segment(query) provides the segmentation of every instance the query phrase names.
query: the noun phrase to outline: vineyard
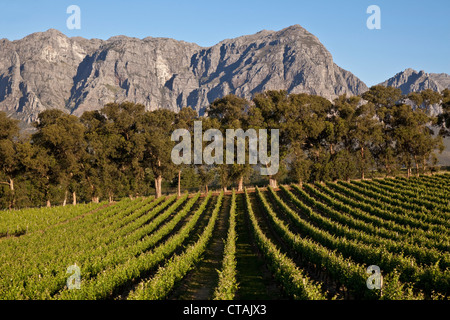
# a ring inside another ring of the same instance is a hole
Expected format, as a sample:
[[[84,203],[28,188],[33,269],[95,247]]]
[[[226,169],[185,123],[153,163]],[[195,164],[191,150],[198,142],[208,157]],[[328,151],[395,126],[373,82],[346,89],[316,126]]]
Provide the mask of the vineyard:
[[[2,211],[0,215],[0,299],[65,300],[106,300],[155,300],[159,299],[186,300],[306,299],[310,300],[375,299],[401,300],[448,299],[450,292],[450,173],[422,177],[333,182],[262,188],[250,188],[242,192],[211,192],[204,194],[167,195],[156,199],[152,197],[60,207]],[[369,266],[379,266],[381,287],[371,288],[368,279],[375,275],[367,271]]]

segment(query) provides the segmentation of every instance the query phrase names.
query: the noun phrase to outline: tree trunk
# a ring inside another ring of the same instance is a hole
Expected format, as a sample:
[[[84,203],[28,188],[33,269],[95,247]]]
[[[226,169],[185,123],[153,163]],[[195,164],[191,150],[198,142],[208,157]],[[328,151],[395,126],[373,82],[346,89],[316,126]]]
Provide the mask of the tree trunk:
[[[73,198],[73,205],[77,205],[77,198],[75,190],[72,194]]]
[[[155,178],[155,189],[156,197],[157,199],[161,197],[162,195],[162,188],[161,186],[162,178],[161,174],[157,174],[159,175]],[[162,161],[158,160],[158,167],[161,167],[161,162]]]
[[[387,165],[385,165],[386,175],[385,179],[386,178],[389,176],[390,171],[390,167]]]
[[[68,191],[66,189],[65,194],[64,200],[62,205],[65,206],[66,206],[67,202]]]
[[[11,194],[11,199],[10,203],[9,208],[12,209],[15,207],[15,197],[14,180],[11,178],[9,178],[9,183]]]
[[[272,177],[270,177],[269,180],[269,186],[273,188],[277,188],[277,180]]]
[[[361,147],[361,163],[362,161],[361,170],[361,180],[364,180],[365,178],[365,168],[364,161],[365,163],[364,154],[364,147]]]
[[[181,170],[179,170],[178,173],[178,184],[177,193],[178,197],[181,197]]]
[[[157,199],[161,197],[162,195],[161,183],[162,181],[162,176],[157,176],[159,177],[155,178],[155,189],[156,197]]]
[[[408,167],[407,170],[407,178],[410,178],[411,176],[411,167]]]
[[[414,156],[416,171],[416,177],[419,177],[419,164],[417,158],[417,156]]]
[[[93,203],[99,203],[99,199],[96,195],[95,197],[95,187],[91,181],[91,180],[88,175],[87,180],[91,189],[91,199]]]
[[[244,179],[242,175],[239,179],[238,184],[238,190],[236,191],[240,192],[243,191],[243,179]]]
[[[108,193],[109,197],[109,203],[112,203],[113,201],[113,197],[111,192]]]

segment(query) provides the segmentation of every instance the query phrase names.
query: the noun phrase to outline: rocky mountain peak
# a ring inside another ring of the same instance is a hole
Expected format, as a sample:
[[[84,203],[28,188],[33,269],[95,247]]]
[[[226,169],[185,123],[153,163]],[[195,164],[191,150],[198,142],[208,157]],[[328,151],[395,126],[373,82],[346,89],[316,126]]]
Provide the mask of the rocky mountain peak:
[[[166,108],[176,111],[183,107],[190,107],[202,113],[213,100],[230,93],[251,99],[256,92],[284,89],[294,93],[306,92],[332,99],[343,93],[359,94],[367,90],[366,85],[351,73],[342,69],[334,63],[331,55],[316,37],[298,24],[278,31],[263,30],[255,34],[224,40],[213,46],[205,48],[192,43],[165,38],[148,38],[140,39],[117,35],[107,40],[78,38],[69,38],[57,30],[53,29],[33,34],[17,41],[0,40],[0,109],[15,117],[29,122],[35,120],[40,111],[50,108],[56,108],[79,115],[88,110],[101,109],[106,103],[128,101],[144,104],[148,110]]]
[[[401,89],[403,94],[407,94],[411,92],[418,92],[427,89],[431,89],[435,91],[440,92],[445,89],[450,87],[450,75],[443,73],[438,74],[434,73],[428,73],[423,70],[419,71],[409,68],[403,71],[398,73],[384,82],[379,85],[396,87]]]

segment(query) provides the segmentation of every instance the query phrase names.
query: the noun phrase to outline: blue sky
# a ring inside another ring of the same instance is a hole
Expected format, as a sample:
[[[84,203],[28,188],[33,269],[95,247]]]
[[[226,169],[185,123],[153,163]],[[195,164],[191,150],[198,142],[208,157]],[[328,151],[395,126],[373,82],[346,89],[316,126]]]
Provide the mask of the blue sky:
[[[0,38],[19,39],[31,33],[54,28],[69,36],[106,39],[115,35],[125,35],[138,38],[153,37],[165,37],[197,43],[202,46],[211,46],[224,39],[255,33],[261,30],[279,30],[294,24],[299,24],[318,37],[330,52],[338,65],[352,72],[369,86],[379,83],[407,68],[437,73],[450,73],[450,0],[411,1],[397,0],[356,0],[328,1],[279,0],[275,1],[237,0],[220,1],[212,0],[171,0],[167,1],[131,0],[124,1],[120,0],[22,0],[12,1],[0,0]],[[81,30],[69,30],[65,24],[69,16],[66,12],[67,7],[73,4],[81,8]],[[381,12],[381,30],[369,30],[365,24],[370,15],[366,13],[368,5],[379,5]]]

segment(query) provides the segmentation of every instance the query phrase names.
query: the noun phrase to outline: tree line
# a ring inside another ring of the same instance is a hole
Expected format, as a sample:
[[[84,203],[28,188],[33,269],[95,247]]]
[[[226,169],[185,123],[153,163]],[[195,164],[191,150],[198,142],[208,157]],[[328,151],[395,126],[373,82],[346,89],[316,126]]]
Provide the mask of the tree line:
[[[117,199],[126,196],[132,197],[153,194],[160,198],[164,188],[175,188],[180,194],[182,189],[197,188],[207,191],[211,184],[225,189],[235,185],[241,191],[246,182],[264,181],[251,164],[187,164],[175,165],[171,160],[171,151],[177,142],[171,140],[171,133],[180,127],[193,133],[194,121],[202,121],[202,130],[218,129],[223,132],[227,129],[279,129],[279,141],[280,168],[277,174],[267,178],[269,185],[276,186],[279,181],[307,182],[359,178],[363,179],[375,172],[391,177],[405,169],[407,176],[429,172],[437,165],[436,152],[444,151],[443,137],[450,136],[450,89],[439,93],[429,90],[402,96],[401,90],[392,87],[374,86],[360,96],[340,96],[332,102],[319,96],[307,94],[288,94],[285,90],[258,92],[250,101],[234,95],[228,95],[212,102],[202,117],[190,108],[184,108],[177,113],[166,109],[146,111],[144,105],[128,102],[107,104],[100,110],[85,112],[80,118],[56,109],[47,110],[39,114],[33,134],[22,136],[18,122],[0,111],[0,208],[14,208],[60,204]],[[443,112],[437,117],[430,116],[426,111],[430,106],[440,104]]]

